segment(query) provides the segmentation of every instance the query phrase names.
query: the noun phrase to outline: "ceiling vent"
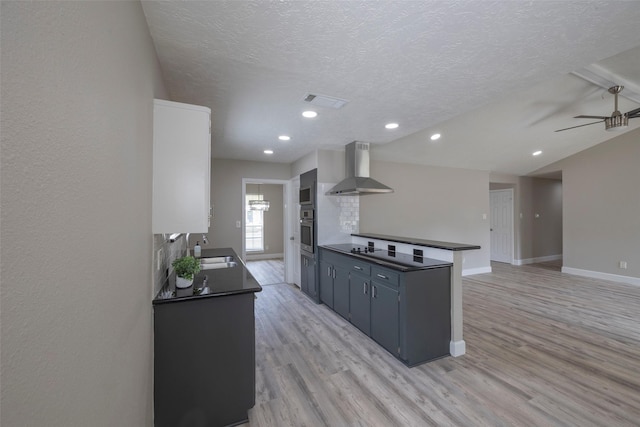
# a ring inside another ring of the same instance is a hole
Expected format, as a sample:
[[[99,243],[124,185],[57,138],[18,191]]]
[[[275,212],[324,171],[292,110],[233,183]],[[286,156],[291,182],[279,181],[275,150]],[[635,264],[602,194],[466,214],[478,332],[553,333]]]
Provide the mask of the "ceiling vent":
[[[341,108],[349,102],[348,100],[338,98],[324,95],[314,94],[308,94],[304,97],[304,101],[316,106],[337,109]]]

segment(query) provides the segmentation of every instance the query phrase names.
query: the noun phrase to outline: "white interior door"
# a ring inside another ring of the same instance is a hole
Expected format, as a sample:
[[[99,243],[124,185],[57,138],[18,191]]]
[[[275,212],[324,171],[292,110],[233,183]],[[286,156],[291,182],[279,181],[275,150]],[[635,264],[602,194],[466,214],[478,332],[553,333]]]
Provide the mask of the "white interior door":
[[[300,287],[300,279],[301,275],[300,270],[300,239],[299,235],[300,231],[299,218],[300,215],[299,210],[300,207],[298,198],[299,196],[300,183],[299,176],[290,180],[289,190],[288,208],[289,218],[290,218],[288,231],[289,235],[289,245],[292,256],[291,256],[287,266],[287,276],[286,281],[289,283],[293,283]]]
[[[512,263],[513,259],[513,189],[507,189],[503,190],[490,190],[490,208],[491,212],[490,227],[491,260],[494,261]]]

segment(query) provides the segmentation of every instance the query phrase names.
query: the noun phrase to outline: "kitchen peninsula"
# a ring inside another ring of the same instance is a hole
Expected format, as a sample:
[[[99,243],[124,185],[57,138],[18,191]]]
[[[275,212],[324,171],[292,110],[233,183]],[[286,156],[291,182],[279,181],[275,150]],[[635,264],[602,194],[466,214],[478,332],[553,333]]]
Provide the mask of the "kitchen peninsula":
[[[184,289],[176,288],[173,276],[154,300],[154,426],[198,425],[217,426],[233,425],[248,421],[247,411],[255,405],[255,325],[254,306],[255,294],[262,289],[232,248],[202,249],[202,260],[223,261],[207,265],[195,276],[192,286]]]
[[[395,248],[397,243],[403,246],[398,249],[398,252],[405,250],[414,254],[419,253],[426,257],[452,262],[450,283],[451,305],[451,331],[450,354],[455,357],[464,355],[466,350],[463,338],[462,273],[463,255],[464,251],[481,249],[479,245],[456,243],[395,236],[372,233],[353,233],[353,243],[368,245],[370,241],[377,247],[388,249],[390,245]]]

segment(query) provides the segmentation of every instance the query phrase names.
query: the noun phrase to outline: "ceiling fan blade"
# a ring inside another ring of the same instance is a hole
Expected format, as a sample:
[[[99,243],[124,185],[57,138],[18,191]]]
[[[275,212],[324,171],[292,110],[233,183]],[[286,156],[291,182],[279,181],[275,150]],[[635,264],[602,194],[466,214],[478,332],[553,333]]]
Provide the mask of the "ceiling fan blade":
[[[558,132],[572,129],[581,127],[590,125],[604,122],[604,120],[602,120],[600,121],[594,122],[580,125],[567,128],[561,129],[555,131],[553,132]]]
[[[581,118],[598,119],[604,120],[610,117],[606,116],[600,116],[584,115],[580,115],[578,116],[573,117],[576,118]]]
[[[626,113],[627,114],[629,118],[633,118],[638,117],[638,116],[640,113],[640,108],[639,108],[632,110]]]

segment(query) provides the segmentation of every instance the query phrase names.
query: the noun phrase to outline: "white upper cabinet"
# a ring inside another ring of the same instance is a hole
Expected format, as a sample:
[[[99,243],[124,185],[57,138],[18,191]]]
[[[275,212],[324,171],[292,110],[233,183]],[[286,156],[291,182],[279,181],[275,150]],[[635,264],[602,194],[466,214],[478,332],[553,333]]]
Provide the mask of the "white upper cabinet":
[[[154,99],[153,166],[153,187],[152,230],[153,234],[170,233],[208,233],[210,208],[210,197],[211,137],[210,120],[211,110],[205,107]]]

